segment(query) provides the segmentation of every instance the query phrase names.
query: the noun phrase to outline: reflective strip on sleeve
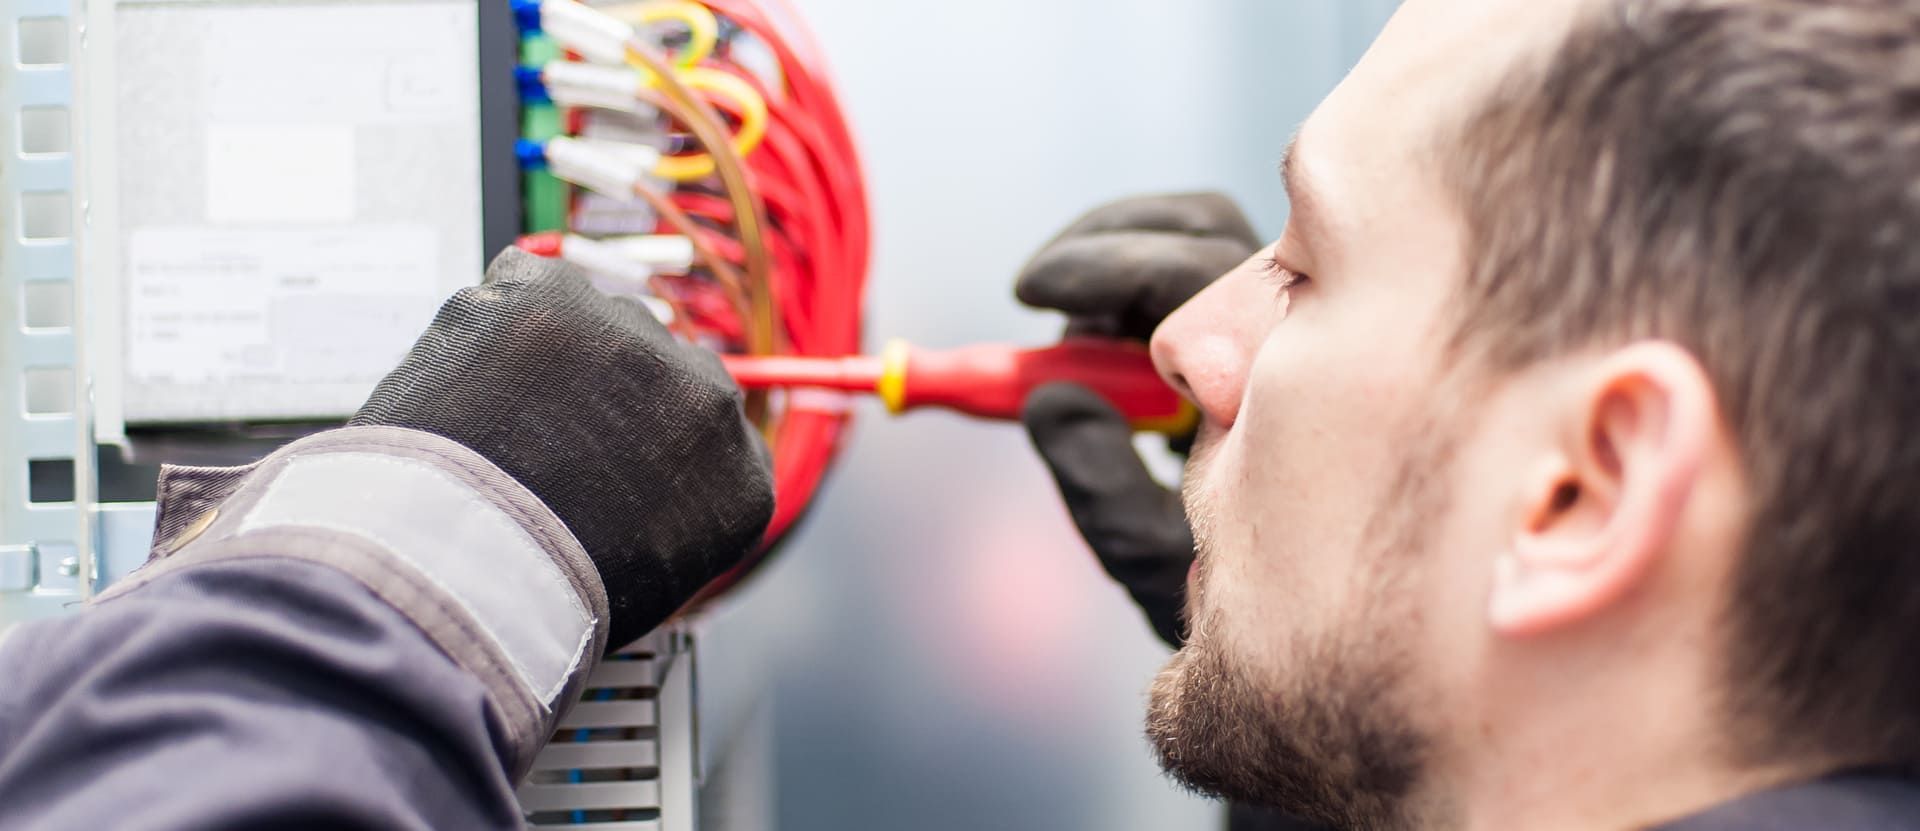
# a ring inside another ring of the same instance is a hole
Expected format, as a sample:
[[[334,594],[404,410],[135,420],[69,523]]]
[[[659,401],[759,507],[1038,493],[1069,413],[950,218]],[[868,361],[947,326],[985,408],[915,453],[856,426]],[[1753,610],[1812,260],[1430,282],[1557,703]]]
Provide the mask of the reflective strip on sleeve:
[[[427,463],[375,453],[342,452],[293,457],[266,485],[259,500],[240,521],[239,532],[278,526],[320,527],[369,538],[424,575],[471,615],[505,654],[527,689],[549,710],[592,644],[595,620],[553,559],[520,525],[465,484]]]

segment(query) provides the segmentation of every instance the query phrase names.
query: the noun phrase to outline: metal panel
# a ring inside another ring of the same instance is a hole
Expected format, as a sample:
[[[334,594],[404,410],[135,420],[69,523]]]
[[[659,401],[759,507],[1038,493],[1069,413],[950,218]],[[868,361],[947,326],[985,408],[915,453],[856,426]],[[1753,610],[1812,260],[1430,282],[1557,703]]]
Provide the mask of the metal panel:
[[[659,693],[661,761],[658,780],[662,820],[665,831],[690,831],[702,827],[698,809],[698,793],[702,780],[699,752],[700,713],[694,691],[697,687],[697,643],[692,634],[694,626],[667,630],[679,652],[666,668]]]
[[[102,588],[123,577],[144,563],[150,550],[155,522],[155,505],[151,503],[111,503],[97,506],[96,514],[99,531],[97,548],[98,580]]]
[[[84,207],[76,197],[72,117],[75,62],[83,45],[70,22],[73,11],[70,0],[13,0],[0,18],[0,105],[0,219],[0,397],[0,489],[0,559],[6,562],[0,585],[0,625],[56,613],[90,594],[94,584],[93,526],[89,509],[93,492],[92,444],[86,435],[88,404],[86,367],[70,327],[26,329],[25,286],[29,282],[71,293],[74,320],[82,317],[74,239],[84,231]],[[22,121],[27,108],[49,108],[68,114],[68,147],[24,153]],[[73,464],[74,497],[67,503],[31,503],[27,461]],[[46,50],[65,62],[21,65],[22,20],[59,20],[59,26],[45,30],[66,39],[64,47]],[[63,400],[52,402],[57,414],[27,414],[28,371],[65,375],[72,383],[54,387]],[[63,574],[67,551],[78,552]],[[55,559],[52,570],[40,560]]]

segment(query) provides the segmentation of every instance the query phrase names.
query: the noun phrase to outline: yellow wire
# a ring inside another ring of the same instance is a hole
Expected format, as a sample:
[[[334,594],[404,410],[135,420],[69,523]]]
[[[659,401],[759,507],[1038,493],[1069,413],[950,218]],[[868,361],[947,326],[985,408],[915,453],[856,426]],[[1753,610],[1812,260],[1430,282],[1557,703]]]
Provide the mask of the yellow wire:
[[[753,151],[764,138],[769,116],[766,103],[753,87],[731,73],[695,65],[712,54],[717,42],[719,24],[710,9],[692,0],[645,0],[640,2],[607,7],[601,10],[636,27],[671,20],[680,21],[690,32],[690,43],[673,58],[677,79],[686,86],[731,100],[739,111],[741,123],[731,142],[735,153],[744,157]],[[699,180],[714,175],[716,168],[710,152],[690,155],[664,157],[653,171],[657,177],[679,182]],[[646,65],[635,65],[643,87],[659,90],[662,85],[659,75]]]
[[[667,20],[677,20],[689,31],[690,42],[673,58],[673,63],[682,67],[693,67],[712,54],[717,44],[719,26],[716,18],[708,8],[690,0],[645,0],[647,1],[602,8],[604,12],[635,26],[646,26]]]
[[[764,137],[767,128],[768,110],[765,102],[750,85],[738,77],[723,71],[704,67],[695,67],[676,71],[676,76],[686,87],[711,93],[732,100],[740,110],[741,125],[732,138],[731,145],[737,155],[744,157],[753,151]],[[710,152],[691,155],[662,157],[655,169],[656,176],[675,181],[691,181],[706,178],[715,172],[715,162]]]

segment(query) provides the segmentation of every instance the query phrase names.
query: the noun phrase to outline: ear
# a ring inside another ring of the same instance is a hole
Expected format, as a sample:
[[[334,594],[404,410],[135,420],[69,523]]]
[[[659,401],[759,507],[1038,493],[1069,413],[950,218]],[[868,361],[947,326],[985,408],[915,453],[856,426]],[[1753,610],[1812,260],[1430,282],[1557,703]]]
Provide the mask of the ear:
[[[1640,342],[1608,355],[1572,385],[1564,407],[1555,407],[1554,451],[1526,484],[1512,548],[1496,561],[1489,604],[1490,623],[1497,632],[1521,638],[1588,620],[1619,603],[1645,580],[1672,548],[1707,454],[1722,430],[1709,377],[1688,351],[1668,342]]]

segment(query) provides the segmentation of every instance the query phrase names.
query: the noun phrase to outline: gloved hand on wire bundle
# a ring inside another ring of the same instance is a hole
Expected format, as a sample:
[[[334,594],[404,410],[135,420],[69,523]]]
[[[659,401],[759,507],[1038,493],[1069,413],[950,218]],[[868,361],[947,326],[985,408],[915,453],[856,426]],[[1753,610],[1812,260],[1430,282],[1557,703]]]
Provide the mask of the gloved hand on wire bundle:
[[[605,654],[650,631],[757,544],[773,509],[768,459],[717,356],[678,340],[638,302],[601,295],[573,267],[512,250],[493,261],[484,284],[459,291],[346,427],[309,435],[244,468],[165,468],[160,478],[153,557],[71,615],[9,630],[0,641],[0,709],[20,717],[0,720],[0,791],[9,810],[0,826],[90,828],[123,824],[125,805],[137,803],[162,826],[523,828],[528,821],[514,794]],[[212,771],[182,788],[178,771]]]
[[[741,394],[713,352],[678,340],[638,301],[600,294],[571,266],[510,249],[490,266],[485,284],[462,290],[447,303],[405,360],[383,381],[350,423],[411,428],[450,438],[499,466],[554,511],[586,550],[605,585],[612,619],[608,645],[616,649],[657,625],[709,581],[735,564],[759,539],[772,512],[771,477],[766,449],[741,412]]]

